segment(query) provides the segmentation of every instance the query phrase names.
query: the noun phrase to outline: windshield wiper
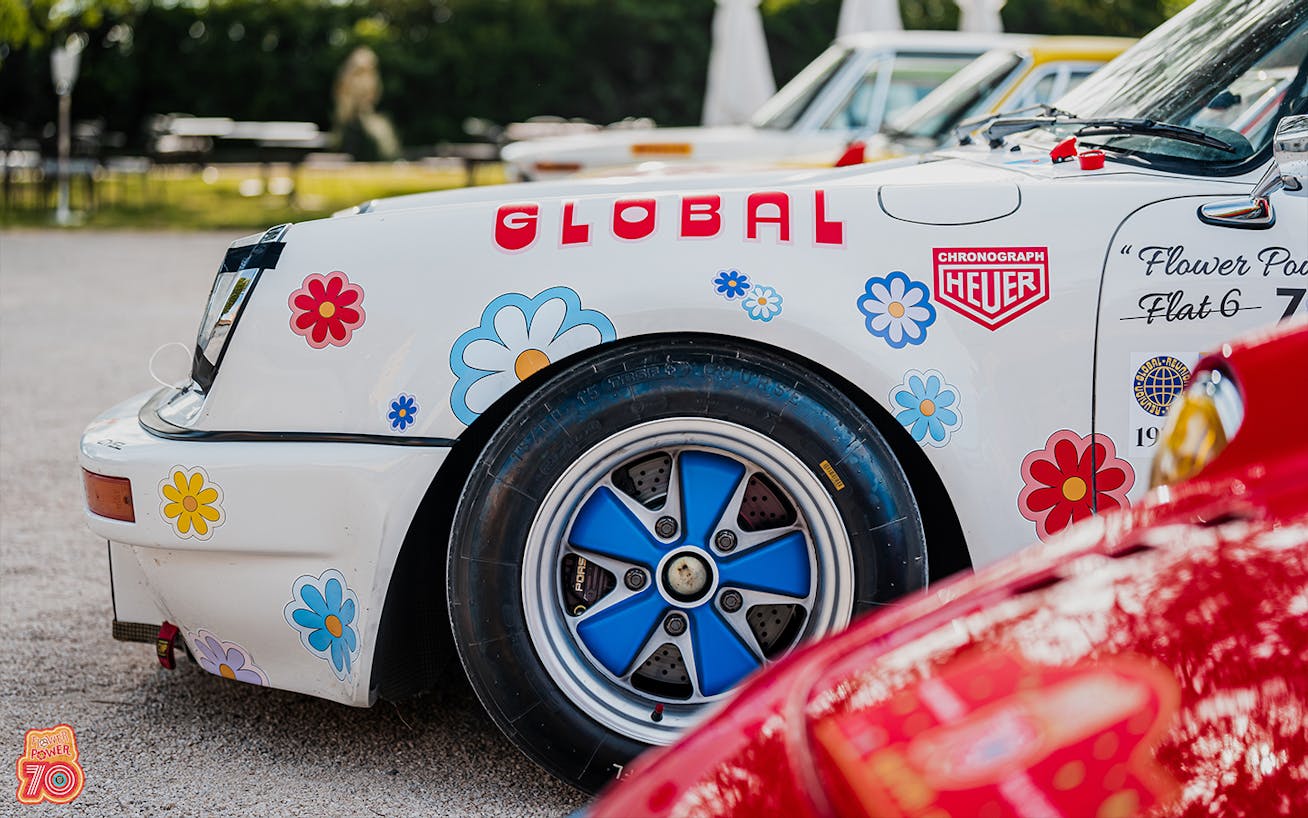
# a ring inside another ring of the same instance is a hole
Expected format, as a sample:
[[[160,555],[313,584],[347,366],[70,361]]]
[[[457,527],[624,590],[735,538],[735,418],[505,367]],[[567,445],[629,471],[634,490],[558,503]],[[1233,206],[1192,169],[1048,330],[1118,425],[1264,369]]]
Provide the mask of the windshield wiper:
[[[979,117],[960,123],[953,128],[954,137],[962,145],[972,144],[971,133],[977,129],[1002,119],[1006,120],[1012,118],[1016,115],[1032,111],[1040,111],[1045,117],[1062,118],[1076,118],[1072,114],[1045,103],[1040,103],[1013,110],[1000,112]]]
[[[1236,152],[1235,146],[1200,130],[1145,118],[1092,118],[1086,119],[1057,114],[1048,116],[1024,118],[1000,118],[991,123],[983,133],[991,148],[999,147],[1007,136],[1031,130],[1058,125],[1078,125],[1083,126],[1075,132],[1075,136],[1140,135],[1157,136],[1216,149],[1229,153]]]

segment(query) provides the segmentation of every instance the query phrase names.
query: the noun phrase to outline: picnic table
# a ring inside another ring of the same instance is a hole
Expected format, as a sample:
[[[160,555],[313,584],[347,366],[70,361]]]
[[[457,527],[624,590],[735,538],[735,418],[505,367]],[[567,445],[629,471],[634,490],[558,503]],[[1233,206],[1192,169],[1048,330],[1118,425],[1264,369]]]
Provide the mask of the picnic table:
[[[215,161],[256,163],[262,166],[266,190],[272,164],[288,164],[292,170],[292,185],[287,194],[289,201],[294,202],[300,168],[307,156],[327,146],[328,136],[312,122],[286,121],[239,121],[224,117],[197,117],[178,115],[168,115],[156,119],[152,129],[154,135],[151,153],[157,163],[197,163]]]

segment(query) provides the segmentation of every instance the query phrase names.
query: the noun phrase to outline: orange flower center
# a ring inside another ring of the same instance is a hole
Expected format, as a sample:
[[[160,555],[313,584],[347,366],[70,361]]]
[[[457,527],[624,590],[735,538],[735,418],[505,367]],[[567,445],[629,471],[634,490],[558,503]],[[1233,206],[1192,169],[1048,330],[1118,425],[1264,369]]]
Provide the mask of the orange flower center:
[[[1067,500],[1075,502],[1081,500],[1086,496],[1088,489],[1086,481],[1079,477],[1073,476],[1065,480],[1062,486],[1062,493]]]
[[[901,302],[893,301],[887,306],[887,311],[893,318],[901,318],[905,312],[905,308]]]
[[[514,368],[515,374],[521,382],[550,364],[550,360],[545,353],[537,349],[527,349],[518,355],[515,361]]]
[[[319,314],[322,318],[327,319],[331,318],[336,312],[336,308],[334,304],[330,302],[324,302],[319,306],[318,311]]]
[[[226,664],[220,664],[219,669],[219,675],[227,679],[235,679],[235,674],[232,668]]]
[[[332,637],[339,638],[342,636],[343,630],[342,624],[339,618],[334,615],[328,615],[324,621],[324,626]]]
[[[403,418],[407,416],[407,410],[402,408],[401,408],[398,413],[399,418]]]
[[[193,496],[187,496],[183,497],[182,504],[183,508],[188,512],[195,512],[199,506],[197,499]]]
[[[920,404],[919,410],[922,415],[926,417],[932,416],[936,410],[936,406],[932,400],[928,399],[924,399]]]

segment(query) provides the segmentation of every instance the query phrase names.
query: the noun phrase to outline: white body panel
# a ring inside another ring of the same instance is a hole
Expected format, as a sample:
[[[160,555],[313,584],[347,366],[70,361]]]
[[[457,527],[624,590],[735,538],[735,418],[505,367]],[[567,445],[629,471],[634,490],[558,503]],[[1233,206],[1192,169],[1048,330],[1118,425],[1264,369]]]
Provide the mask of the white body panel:
[[[508,337],[514,315],[494,304],[548,304],[547,291],[574,293],[568,314],[596,328],[607,322],[618,340],[659,333],[708,333],[776,347],[830,368],[895,415],[892,396],[912,373],[938,372],[957,394],[961,422],[944,441],[920,441],[955,505],[975,565],[990,563],[1037,537],[1032,518],[1019,510],[1024,462],[1061,434],[1104,434],[1134,466],[1131,497],[1144,490],[1147,452],[1129,450],[1136,426],[1131,381],[1143,355],[1190,356],[1248,327],[1275,322],[1288,302],[1276,289],[1308,286],[1308,196],[1280,190],[1271,197],[1280,221],[1271,231],[1241,231],[1201,224],[1194,212],[1199,202],[1246,193],[1257,177],[1199,178],[1136,170],[1113,162],[1100,171],[973,147],[940,162],[758,177],[703,177],[693,192],[658,182],[510,186],[378,203],[366,214],[293,225],[276,268],[264,271],[248,299],[213,386],[191,424],[194,429],[458,438],[475,415],[464,353],[477,338]],[[82,465],[98,473],[131,478],[138,517],[135,525],[91,518],[97,534],[131,546],[158,610],[191,634],[201,629],[242,646],[273,684],[355,704],[366,703],[374,637],[399,544],[447,449],[342,443],[174,442],[151,437],[135,423],[140,398],[112,411],[83,438]],[[359,654],[344,681],[281,617],[299,578],[322,578],[336,570],[358,602]],[[295,297],[309,277],[335,271],[362,289],[366,317],[342,345],[316,348],[293,329]],[[160,514],[160,486],[175,465],[201,467],[222,490],[224,520],[204,541],[182,538]],[[872,281],[898,273],[927,288],[935,313],[921,342],[896,344],[870,330]],[[1140,247],[1186,245],[1187,257],[1240,255],[1255,260],[1270,247],[1284,247],[1287,261],[1264,276],[1262,266],[1205,277],[1145,272]],[[1217,302],[1237,278],[1242,309],[1228,317],[1214,311],[1190,321],[1130,320],[1160,279]],[[719,271],[738,271],[783,297],[782,311],[764,320],[714,290]],[[986,305],[985,274],[965,261],[979,252],[1034,261],[1025,272],[993,278],[1016,301]],[[717,230],[709,237],[683,237],[685,196],[719,196]],[[388,413],[397,396],[411,396],[419,410],[401,431]],[[749,203],[752,193],[786,194],[788,219],[777,204]]]
[[[115,619],[156,625],[165,620],[180,626],[194,655],[202,655],[193,638],[202,631],[239,644],[274,686],[357,705],[369,705],[371,651],[395,560],[416,508],[449,449],[322,443],[211,443],[166,441],[150,435],[138,424],[137,413],[144,394],[108,410],[89,427],[83,437],[80,461],[87,470],[131,479],[136,522],[125,523],[86,513],[92,531],[111,541]],[[345,680],[337,678],[319,658],[301,648],[297,631],[270,616],[291,601],[293,579],[305,574],[318,575],[325,570],[339,570],[360,601],[356,622],[363,651]],[[160,511],[159,485],[174,465],[190,466],[202,464],[210,484],[221,486],[223,517],[207,539],[179,538]]]

